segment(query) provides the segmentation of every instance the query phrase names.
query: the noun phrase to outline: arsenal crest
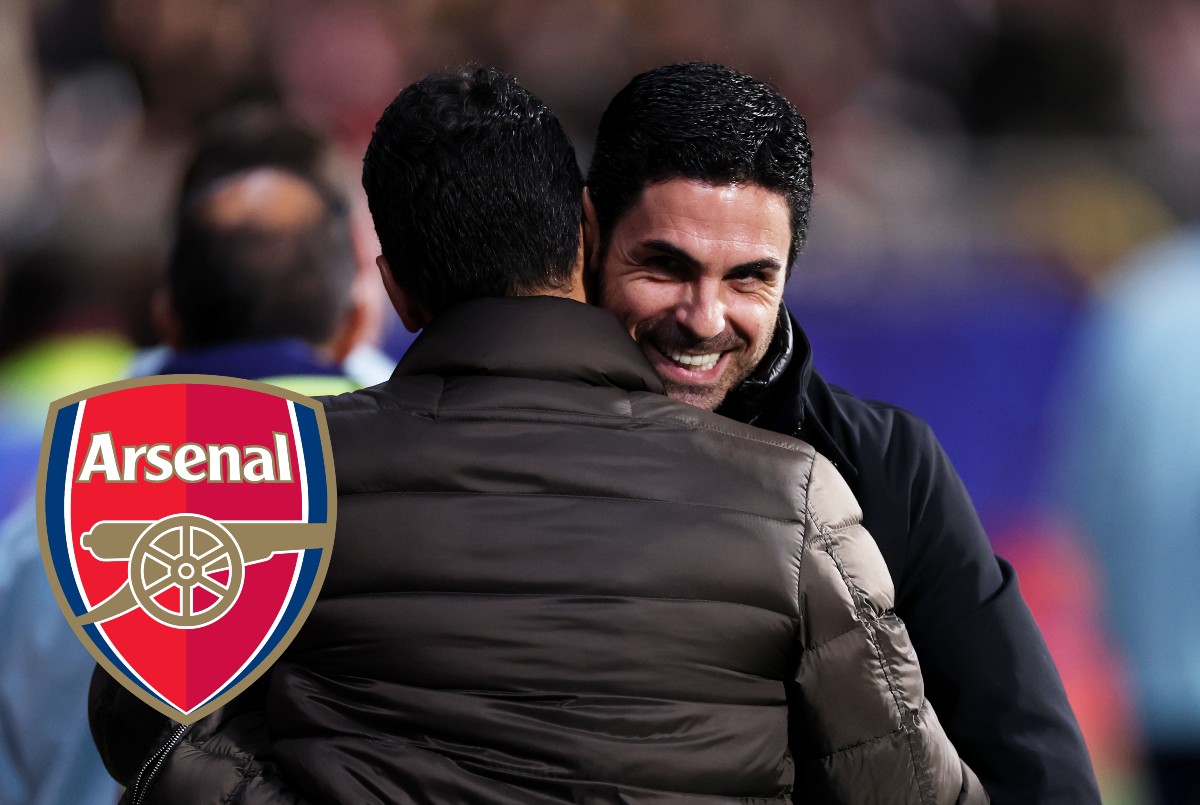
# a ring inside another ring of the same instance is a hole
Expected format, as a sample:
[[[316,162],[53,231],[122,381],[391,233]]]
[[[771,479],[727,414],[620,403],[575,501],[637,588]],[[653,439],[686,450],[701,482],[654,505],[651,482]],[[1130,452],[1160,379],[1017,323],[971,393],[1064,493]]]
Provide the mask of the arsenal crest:
[[[220,707],[258,678],[283,651],[308,615],[326,573],[334,537],[336,495],[329,437],[322,407],[309,398],[261,383],[197,375],[174,375],[107,384],[58,401],[50,409],[42,451],[38,491],[38,515],[44,562],[59,603],[74,630],[99,663],[142,700],[173,720],[189,724]]]

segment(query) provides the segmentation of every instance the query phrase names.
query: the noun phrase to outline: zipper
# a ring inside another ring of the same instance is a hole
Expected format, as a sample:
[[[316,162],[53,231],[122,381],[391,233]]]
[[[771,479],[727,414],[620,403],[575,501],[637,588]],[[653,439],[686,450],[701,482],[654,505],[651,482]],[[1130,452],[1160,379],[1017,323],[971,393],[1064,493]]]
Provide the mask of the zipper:
[[[134,781],[130,789],[131,798],[131,805],[140,805],[147,793],[154,779],[170,753],[183,737],[189,727],[188,725],[179,725],[164,744],[145,762]]]

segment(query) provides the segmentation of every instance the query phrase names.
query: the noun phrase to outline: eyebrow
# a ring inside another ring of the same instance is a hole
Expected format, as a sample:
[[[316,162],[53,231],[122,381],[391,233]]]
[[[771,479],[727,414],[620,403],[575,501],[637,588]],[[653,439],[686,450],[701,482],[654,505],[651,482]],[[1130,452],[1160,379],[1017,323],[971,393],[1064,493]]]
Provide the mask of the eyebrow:
[[[692,266],[699,265],[699,261],[687,252],[675,245],[663,240],[653,239],[642,241],[639,245],[643,248],[660,252],[679,260]],[[772,270],[778,272],[783,268],[777,260],[770,258],[759,259],[731,267],[728,271],[753,271]]]

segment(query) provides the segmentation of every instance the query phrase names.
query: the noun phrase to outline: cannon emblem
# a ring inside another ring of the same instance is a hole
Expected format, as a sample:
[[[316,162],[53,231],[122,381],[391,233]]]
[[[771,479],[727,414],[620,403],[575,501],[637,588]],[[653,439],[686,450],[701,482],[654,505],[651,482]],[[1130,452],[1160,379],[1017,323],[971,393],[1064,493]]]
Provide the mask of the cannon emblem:
[[[101,561],[129,561],[129,581],[113,595],[80,618],[82,624],[102,622],[139,606],[159,623],[179,628],[197,628],[217,621],[232,607],[241,591],[245,565],[265,560],[275,553],[325,547],[328,531],[324,526],[305,523],[221,523],[199,514],[175,514],[153,522],[136,521],[100,522],[82,536],[81,545]],[[164,597],[174,602],[177,593],[177,604],[163,602]]]

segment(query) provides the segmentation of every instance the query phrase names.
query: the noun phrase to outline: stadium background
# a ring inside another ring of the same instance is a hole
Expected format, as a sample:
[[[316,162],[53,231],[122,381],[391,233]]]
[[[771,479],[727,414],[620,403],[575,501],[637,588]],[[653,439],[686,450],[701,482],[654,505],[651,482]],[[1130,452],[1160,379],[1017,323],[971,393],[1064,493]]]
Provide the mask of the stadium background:
[[[513,73],[558,112],[587,164],[592,133],[608,98],[636,72],[659,64],[696,58],[727,63],[778,85],[810,122],[816,190],[810,239],[787,295],[812,340],[824,376],[856,393],[902,405],[929,420],[964,477],[998,551],[1012,560],[1068,686],[1109,802],[1142,803],[1138,730],[1120,651],[1105,630],[1104,594],[1086,533],[1054,504],[1054,469],[1060,462],[1056,423],[1071,410],[1062,379],[1071,374],[1080,321],[1094,296],[1136,248],[1184,227],[1200,212],[1200,6],[1188,0],[929,0],[849,0],[726,2],[719,0],[608,0],[600,2],[445,0],[5,0],[0,5],[0,370],[0,406],[38,366],[13,367],[34,343],[60,332],[105,331],[141,346],[151,344],[147,298],[159,279],[180,172],[202,124],[230,104],[251,100],[278,102],[329,136],[337,147],[332,169],[361,208],[356,172],[373,122],[400,87],[432,70],[468,61],[497,64]],[[401,355],[408,337],[394,326],[384,336],[389,353]]]

